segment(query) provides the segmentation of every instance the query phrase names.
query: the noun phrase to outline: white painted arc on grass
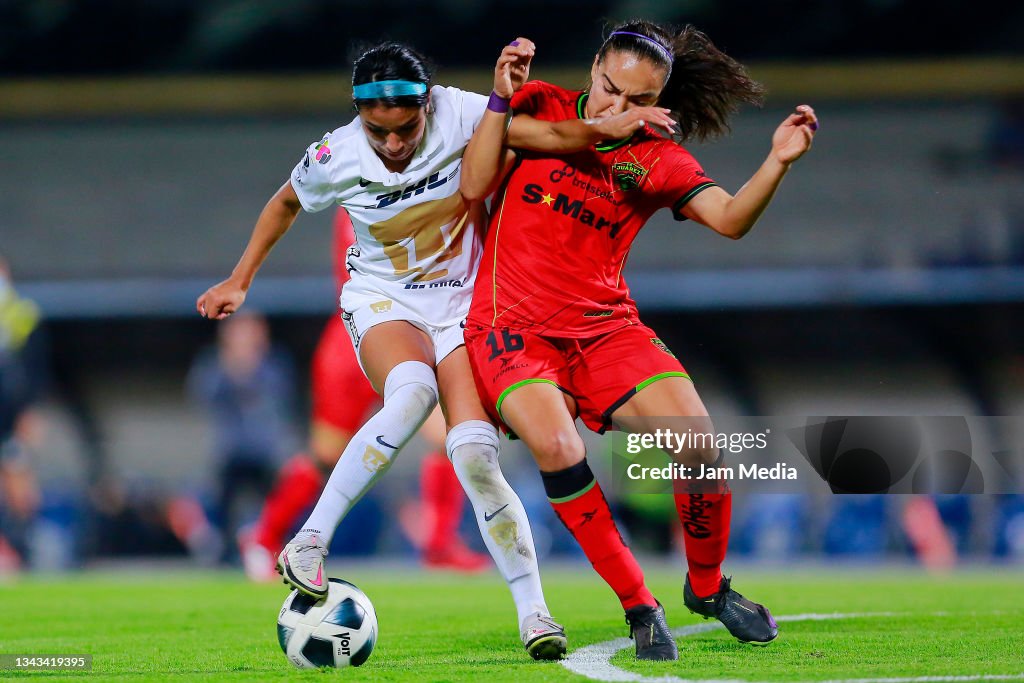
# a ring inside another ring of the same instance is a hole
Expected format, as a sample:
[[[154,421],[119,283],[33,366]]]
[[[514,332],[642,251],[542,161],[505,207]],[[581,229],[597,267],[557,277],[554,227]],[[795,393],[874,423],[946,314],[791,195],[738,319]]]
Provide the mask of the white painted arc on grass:
[[[572,672],[596,681],[647,683],[759,683],[743,679],[685,679],[670,675],[654,677],[628,671],[614,666],[610,660],[619,651],[634,646],[631,639],[624,637],[583,647],[575,651],[561,662],[562,666]],[[950,683],[980,681],[1024,680],[1024,672],[1012,675],[1002,675],[992,674],[902,677],[864,678],[808,682],[810,683]],[[812,621],[860,618],[893,617],[898,613],[884,612],[868,613],[837,613],[827,614],[813,613],[775,617],[780,622]],[[672,635],[678,638],[724,628],[720,622],[709,621],[700,624],[672,629]]]

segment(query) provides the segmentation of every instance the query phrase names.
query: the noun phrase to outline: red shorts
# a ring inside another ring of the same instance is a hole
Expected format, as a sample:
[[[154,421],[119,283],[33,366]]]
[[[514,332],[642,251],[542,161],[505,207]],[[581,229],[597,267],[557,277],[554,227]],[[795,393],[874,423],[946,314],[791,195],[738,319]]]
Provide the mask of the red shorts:
[[[362,425],[371,410],[379,404],[379,397],[364,375],[357,361],[350,337],[340,316],[333,316],[327,325],[319,340],[311,362],[312,408],[314,420],[325,422],[339,429],[354,432]]]
[[[601,434],[611,427],[611,414],[652,381],[670,376],[689,377],[682,365],[651,329],[638,323],[592,338],[581,339],[543,336],[504,328],[487,328],[468,324],[465,331],[465,341],[480,396],[489,414],[508,432],[508,428],[501,419],[501,404],[513,390],[526,384],[540,382],[553,384],[576,400],[580,418],[591,429]]]

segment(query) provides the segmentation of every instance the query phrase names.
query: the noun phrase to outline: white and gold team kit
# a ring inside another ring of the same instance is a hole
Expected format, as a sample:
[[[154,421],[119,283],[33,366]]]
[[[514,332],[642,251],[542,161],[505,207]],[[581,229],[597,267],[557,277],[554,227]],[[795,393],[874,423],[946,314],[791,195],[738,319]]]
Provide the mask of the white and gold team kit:
[[[481,234],[487,223],[483,203],[468,204],[458,190],[463,152],[485,110],[487,98],[451,87],[433,86],[430,91],[430,107],[424,137],[406,169],[399,174],[388,171],[367,140],[358,117],[310,146],[291,174],[291,183],[305,211],[316,212],[337,204],[348,210],[357,240],[346,256],[351,279],[343,288],[340,305],[358,355],[360,340],[369,328],[385,321],[404,320],[426,331],[433,339],[437,363],[463,343],[462,327],[469,308],[482,247]]]

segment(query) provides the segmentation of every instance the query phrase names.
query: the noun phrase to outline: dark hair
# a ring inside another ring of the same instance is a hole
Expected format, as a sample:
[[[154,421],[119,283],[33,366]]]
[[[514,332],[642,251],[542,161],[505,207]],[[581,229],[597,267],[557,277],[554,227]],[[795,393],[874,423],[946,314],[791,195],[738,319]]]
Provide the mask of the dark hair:
[[[744,103],[760,105],[764,97],[764,87],[749,77],[743,65],[717,49],[706,35],[689,24],[678,30],[641,19],[637,19],[615,26],[597,53],[597,62],[602,62],[609,51],[630,52],[667,70],[668,78],[657,104],[670,110],[680,129],[675,137],[680,142],[694,138],[703,140],[721,135],[729,130],[728,118]]]
[[[427,92],[417,95],[407,95],[369,99],[359,99],[354,102],[357,107],[381,105],[400,107],[421,107],[427,104],[432,73],[432,69],[427,59],[414,48],[394,42],[386,42],[363,51],[354,61],[352,79],[353,86],[379,81],[400,80],[422,83],[427,86]]]

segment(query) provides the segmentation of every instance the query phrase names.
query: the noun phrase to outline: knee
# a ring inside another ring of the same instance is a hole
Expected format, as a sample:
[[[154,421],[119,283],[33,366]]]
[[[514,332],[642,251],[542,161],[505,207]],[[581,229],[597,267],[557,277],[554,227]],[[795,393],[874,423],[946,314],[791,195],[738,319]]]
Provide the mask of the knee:
[[[409,409],[420,415],[425,419],[438,403],[438,389],[435,372],[431,367],[420,361],[405,361],[395,366],[386,378],[383,395],[385,402],[400,400],[409,405]]]
[[[416,383],[412,383],[404,387],[409,401],[416,413],[428,416],[434,409],[438,402],[438,393],[436,387],[424,384]]]
[[[471,420],[459,424],[452,428],[446,439],[446,449],[460,479],[465,475],[473,479],[479,478],[490,479],[501,476],[497,458],[499,441],[496,428],[487,421]]]
[[[697,447],[685,448],[673,454],[672,459],[677,463],[691,467],[698,467],[702,465],[709,466],[715,466],[719,459],[719,449],[712,446],[710,447]]]
[[[574,429],[556,429],[535,440],[529,445],[538,464],[543,471],[559,471],[573,466],[585,459],[585,446],[582,439]]]

